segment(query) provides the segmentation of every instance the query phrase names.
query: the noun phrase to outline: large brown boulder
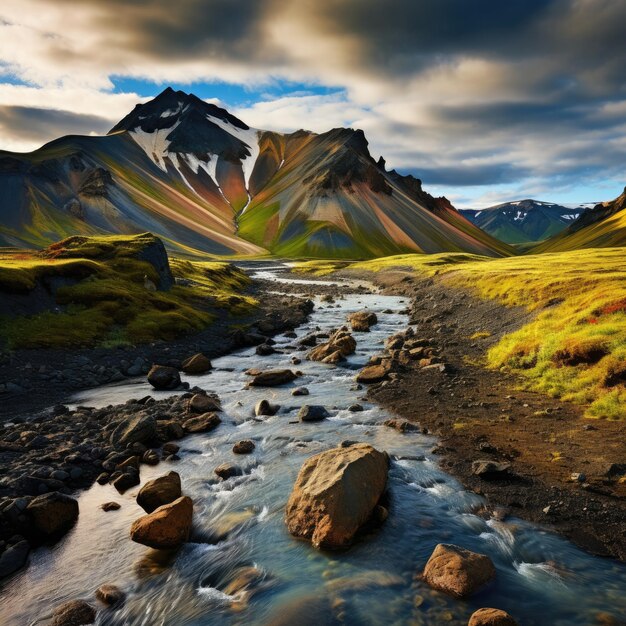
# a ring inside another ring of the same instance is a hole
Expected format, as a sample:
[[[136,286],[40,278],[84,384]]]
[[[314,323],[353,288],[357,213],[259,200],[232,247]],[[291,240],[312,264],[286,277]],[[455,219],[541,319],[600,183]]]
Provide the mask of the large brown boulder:
[[[221,422],[220,417],[215,413],[211,412],[187,419],[182,425],[185,431],[189,433],[201,433],[210,431],[217,427]]]
[[[365,310],[361,311],[355,312],[347,316],[353,332],[369,332],[371,326],[377,324],[378,318],[374,312]]]
[[[198,375],[206,373],[212,369],[212,363],[203,353],[198,353],[185,360],[182,364],[182,371],[187,374],[192,375]]]
[[[53,492],[35,498],[27,505],[26,512],[32,524],[33,529],[38,538],[56,537],[65,534],[75,523],[79,514],[79,505],[75,499],[67,495],[57,492]]]
[[[389,369],[385,365],[379,364],[377,365],[372,365],[365,367],[357,374],[355,381],[366,384],[372,384],[377,383],[387,378]]]
[[[65,603],[57,608],[52,615],[53,619],[52,626],[82,626],[94,623],[96,618],[96,612],[94,608],[83,600],[73,600]]]
[[[332,334],[327,342],[319,345],[307,353],[307,359],[315,361],[323,361],[330,356],[336,363],[339,357],[344,357],[354,353],[356,349],[356,341],[348,331],[343,329],[339,329]],[[340,355],[336,355],[337,351]]]
[[[153,512],[138,519],[132,524],[130,532],[131,539],[136,542],[157,549],[172,549],[178,547],[188,539],[191,527],[193,514],[193,503],[190,497],[182,496],[173,502],[160,507]]]
[[[286,523],[290,534],[309,539],[316,547],[339,548],[349,544],[360,527],[369,520],[386,486],[388,467],[388,456],[365,443],[358,443],[347,447],[334,448],[311,457],[302,466],[286,507]]]
[[[282,370],[272,370],[262,371],[256,374],[249,385],[266,387],[279,386],[291,382],[296,379],[296,374],[292,371],[288,369]]]
[[[169,390],[174,389],[180,386],[181,382],[179,373],[177,369],[172,367],[160,365],[153,365],[147,376],[148,381],[156,390]]]
[[[172,471],[167,474],[146,482],[137,495],[137,502],[147,513],[151,513],[164,504],[168,504],[182,496],[180,475],[176,472]]]
[[[189,401],[188,406],[189,411],[197,413],[204,413],[217,411],[221,411],[221,405],[219,399],[214,395],[209,395],[202,393],[198,393],[193,395]]]
[[[498,609],[490,608],[481,608],[473,613],[468,623],[468,626],[517,626],[517,622],[506,612]]]
[[[472,594],[495,577],[495,568],[491,560],[488,556],[470,551],[451,544],[438,544],[433,552],[426,565],[423,574],[423,578],[431,587],[458,597],[465,597]]]

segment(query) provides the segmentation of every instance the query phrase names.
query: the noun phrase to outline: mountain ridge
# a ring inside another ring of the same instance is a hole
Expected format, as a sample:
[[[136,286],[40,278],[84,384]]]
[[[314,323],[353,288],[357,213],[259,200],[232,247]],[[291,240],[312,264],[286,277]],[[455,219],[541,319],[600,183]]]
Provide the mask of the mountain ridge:
[[[419,179],[386,170],[384,159],[374,160],[362,129],[336,128],[320,134],[302,130],[291,133],[254,129],[222,108],[185,93],[168,88],[152,100],[136,106],[103,137],[70,135],[55,140],[27,154],[0,152],[0,190],[5,198],[0,243],[25,247],[45,244],[71,234],[154,232],[176,251],[197,251],[215,255],[271,253],[303,257],[365,258],[393,253],[461,251],[494,256],[512,254],[512,250],[471,224],[444,198],[435,198],[423,190]]]

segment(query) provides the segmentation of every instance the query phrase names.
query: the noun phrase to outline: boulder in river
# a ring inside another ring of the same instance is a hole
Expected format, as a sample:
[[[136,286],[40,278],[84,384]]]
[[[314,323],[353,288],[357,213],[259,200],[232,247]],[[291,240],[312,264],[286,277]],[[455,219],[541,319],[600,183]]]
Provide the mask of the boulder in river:
[[[243,473],[240,467],[231,463],[224,463],[215,468],[214,472],[220,479],[226,480],[232,477],[241,475]]]
[[[137,495],[137,502],[147,513],[151,513],[162,505],[170,503],[182,496],[180,475],[176,472],[172,471],[167,474],[146,482]]]
[[[279,386],[291,382],[296,379],[296,375],[292,370],[286,369],[280,370],[269,370],[258,372],[250,383],[250,385],[255,386],[268,387]]]
[[[388,456],[367,444],[358,443],[347,447],[340,447],[325,451],[308,459],[302,466],[286,507],[286,522],[289,532],[296,536],[310,539],[315,547],[340,548],[349,544],[358,530],[369,520],[385,489],[388,469]]]
[[[188,406],[189,411],[196,413],[204,413],[217,411],[221,411],[221,406],[218,398],[214,395],[210,395],[203,393],[195,393],[189,401]]]
[[[481,608],[473,613],[468,623],[468,626],[517,626],[517,622],[506,612],[495,608]]]
[[[141,517],[133,522],[130,532],[131,539],[136,542],[157,549],[172,549],[178,547],[188,539],[193,517],[193,503],[190,497],[183,496],[172,502],[160,507],[150,514]]]
[[[187,419],[183,424],[184,430],[189,433],[200,433],[207,432],[214,429],[221,423],[221,418],[215,413],[211,412]]]
[[[467,597],[475,592],[495,577],[495,568],[491,559],[487,556],[479,553],[475,553],[455,545],[449,544],[438,544],[429,559],[424,569],[423,580],[433,588],[458,597]]]
[[[252,440],[242,440],[235,443],[233,447],[233,453],[238,454],[248,454],[254,451],[255,445]]]
[[[371,384],[379,382],[387,378],[388,372],[388,367],[379,363],[378,365],[371,365],[364,368],[357,374],[356,378],[357,382],[368,384]]]
[[[348,321],[351,326],[353,332],[369,332],[371,326],[377,324],[378,320],[376,313],[366,310],[351,313],[348,317]]]
[[[145,443],[153,440],[157,438],[157,425],[154,416],[145,414],[140,414],[128,419],[124,419],[113,431],[110,437],[110,441],[112,445],[123,447],[137,443]]]
[[[212,370],[212,363],[203,353],[198,353],[183,361],[182,366],[182,371],[187,374],[192,375],[200,375]]]
[[[272,416],[276,414],[280,408],[280,405],[272,404],[267,399],[263,399],[258,401],[254,409],[255,416]]]
[[[348,331],[344,329],[339,329],[332,334],[327,342],[320,345],[308,352],[307,359],[315,361],[322,361],[338,352],[341,357],[344,357],[354,353],[356,349],[356,341]]]
[[[139,471],[132,467],[128,467],[126,470],[114,479],[112,484],[121,495],[129,489],[140,484],[140,480]]]
[[[177,369],[172,367],[160,365],[153,365],[147,376],[148,381],[156,390],[171,390],[180,386],[181,382],[179,373]]]
[[[35,498],[28,504],[26,511],[37,537],[45,539],[63,535],[72,527],[78,518],[79,512],[79,506],[77,500],[67,495],[57,492],[52,492]]]
[[[111,584],[102,584],[96,591],[95,595],[99,600],[108,606],[114,606],[122,604],[126,597],[124,592],[115,585]]]
[[[53,619],[52,626],[81,626],[95,623],[96,611],[91,605],[84,601],[80,600],[71,600],[56,608],[52,615]]]
[[[298,419],[303,422],[307,422],[320,421],[330,416],[329,412],[328,412],[324,406],[318,405],[303,405],[300,409],[298,413]]]

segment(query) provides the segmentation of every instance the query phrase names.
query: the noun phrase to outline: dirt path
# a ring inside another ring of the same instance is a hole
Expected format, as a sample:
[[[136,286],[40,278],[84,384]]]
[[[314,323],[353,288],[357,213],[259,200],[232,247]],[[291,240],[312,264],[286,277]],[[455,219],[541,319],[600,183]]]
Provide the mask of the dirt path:
[[[468,488],[487,497],[491,509],[502,515],[510,514],[551,526],[591,552],[626,560],[626,484],[620,484],[610,469],[612,465],[626,463],[626,423],[584,419],[579,407],[538,394],[518,390],[520,380],[514,376],[483,368],[480,364],[488,347],[497,342],[501,336],[523,325],[530,315],[524,309],[503,307],[494,301],[484,301],[437,281],[416,279],[408,273],[396,272],[368,278],[375,280],[385,292],[414,297],[411,315],[418,337],[429,339],[440,359],[449,366],[449,372],[423,370],[417,364],[397,369],[392,381],[369,388],[370,397],[400,416],[415,422],[441,438],[437,451],[442,457],[442,465]],[[482,460],[508,463],[511,467],[505,472],[479,476],[473,472],[473,462]],[[492,333],[488,338],[470,339],[473,334],[482,331]]]

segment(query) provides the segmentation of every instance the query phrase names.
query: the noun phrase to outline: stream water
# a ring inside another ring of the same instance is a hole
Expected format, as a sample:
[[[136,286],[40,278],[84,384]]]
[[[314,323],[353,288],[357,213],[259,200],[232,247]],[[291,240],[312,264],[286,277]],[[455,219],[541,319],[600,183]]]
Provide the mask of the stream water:
[[[503,608],[523,625],[584,626],[595,624],[602,611],[620,620],[626,612],[626,565],[591,556],[549,531],[517,519],[485,520],[474,514],[482,500],[440,469],[431,451],[437,440],[419,433],[402,434],[380,424],[389,416],[380,408],[361,399],[365,391],[355,389],[354,371],[380,350],[386,337],[406,327],[408,316],[383,310],[401,311],[409,303],[401,298],[372,294],[345,296],[334,305],[317,302],[309,323],[296,331],[300,337],[316,328],[329,329],[345,323],[347,313],[367,307],[377,313],[380,321],[369,333],[358,335],[357,351],[342,368],[302,360],[303,377],[283,388],[245,388],[247,368],[291,367],[292,351],[259,358],[251,348],[215,360],[211,374],[187,379],[192,384],[219,393],[224,408],[223,423],[213,432],[183,439],[179,462],[141,467],[142,482],[173,469],[181,474],[184,492],[194,500],[194,536],[176,554],[163,555],[129,540],[129,525],[144,512],[135,502],[136,488],[121,496],[110,486],[95,486],[79,495],[80,515],[77,525],[58,545],[33,552],[30,566],[7,584],[0,594],[0,624],[25,626],[66,600],[82,598],[94,603],[93,591],[102,583],[115,583],[128,594],[121,609],[99,611],[97,624],[144,626],[204,626],[216,624],[333,624],[324,607],[333,603],[335,615],[346,625],[465,624],[472,611],[485,606]],[[345,439],[364,441],[393,456],[389,475],[390,515],[379,531],[364,537],[347,551],[323,553],[287,534],[282,513],[301,464],[313,453],[335,446]],[[490,555],[497,568],[496,582],[465,602],[431,590],[416,578],[437,543],[447,542]],[[161,396],[142,381],[93,389],[74,398],[77,404],[104,406],[147,395]],[[244,566],[260,569],[263,579],[252,598],[225,594],[226,583]],[[333,416],[318,423],[292,423],[302,404],[323,404]],[[218,482],[212,470],[227,460],[243,466],[245,475]],[[253,419],[253,405],[263,397],[282,406],[277,416]],[[230,451],[234,442],[248,437],[257,443],[253,454],[239,458]],[[119,511],[104,513],[99,505],[112,499],[122,505]],[[307,386],[310,396],[292,397],[294,386]],[[355,414],[346,409],[357,401],[366,408]],[[278,348],[292,345],[295,340],[277,337]]]

